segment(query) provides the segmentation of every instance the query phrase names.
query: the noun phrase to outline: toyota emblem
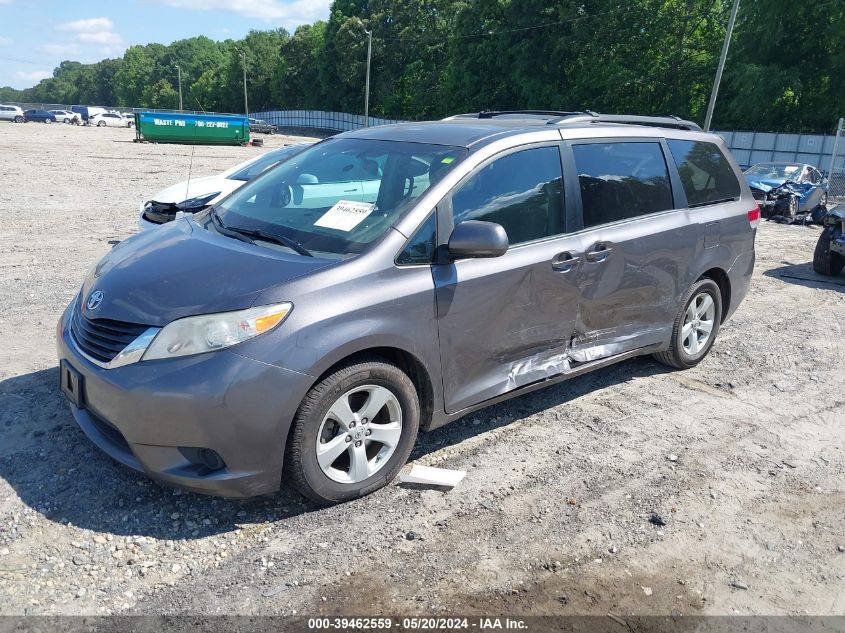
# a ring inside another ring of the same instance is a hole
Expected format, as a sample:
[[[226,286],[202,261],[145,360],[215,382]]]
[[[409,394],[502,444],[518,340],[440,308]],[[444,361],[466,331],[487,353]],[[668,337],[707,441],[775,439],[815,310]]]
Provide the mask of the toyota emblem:
[[[102,291],[97,290],[90,294],[87,300],[86,304],[87,310],[93,310],[97,308],[102,302],[104,295]]]

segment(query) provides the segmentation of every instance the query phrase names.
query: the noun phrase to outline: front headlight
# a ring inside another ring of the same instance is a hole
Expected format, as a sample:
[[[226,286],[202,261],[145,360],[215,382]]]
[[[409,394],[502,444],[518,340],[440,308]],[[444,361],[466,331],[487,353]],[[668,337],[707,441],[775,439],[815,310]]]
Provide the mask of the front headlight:
[[[188,317],[176,320],[165,326],[156,336],[144,354],[141,360],[148,360],[177,357],[202,353],[226,348],[272,330],[282,322],[292,309],[292,303],[282,303],[275,305],[256,307],[238,311]]]

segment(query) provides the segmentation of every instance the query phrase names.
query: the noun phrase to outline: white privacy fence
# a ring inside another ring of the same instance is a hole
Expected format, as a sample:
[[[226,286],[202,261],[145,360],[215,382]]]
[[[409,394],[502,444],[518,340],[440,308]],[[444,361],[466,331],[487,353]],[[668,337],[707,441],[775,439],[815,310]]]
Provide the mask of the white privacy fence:
[[[836,143],[837,134],[824,135],[745,131],[724,131],[715,133],[722,136],[739,164],[745,167],[764,162],[786,162],[805,163],[815,166],[825,174],[830,169]],[[832,170],[845,170],[845,147],[839,145]]]

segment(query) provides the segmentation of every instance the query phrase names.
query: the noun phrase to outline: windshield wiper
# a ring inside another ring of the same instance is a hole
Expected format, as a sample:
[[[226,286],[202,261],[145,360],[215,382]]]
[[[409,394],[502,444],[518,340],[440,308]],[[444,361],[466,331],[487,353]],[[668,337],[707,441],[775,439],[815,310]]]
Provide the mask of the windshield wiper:
[[[293,250],[297,253],[304,256],[313,257],[312,253],[298,243],[286,237],[258,229],[250,229],[227,226],[225,230],[249,237],[273,243],[287,247]]]
[[[281,245],[287,247],[304,256],[313,257],[313,254],[298,243],[286,237],[258,229],[247,229],[238,227],[226,226],[213,206],[210,210],[210,216],[218,231],[224,234],[242,239],[241,237],[259,239]],[[254,240],[246,240],[251,242]]]

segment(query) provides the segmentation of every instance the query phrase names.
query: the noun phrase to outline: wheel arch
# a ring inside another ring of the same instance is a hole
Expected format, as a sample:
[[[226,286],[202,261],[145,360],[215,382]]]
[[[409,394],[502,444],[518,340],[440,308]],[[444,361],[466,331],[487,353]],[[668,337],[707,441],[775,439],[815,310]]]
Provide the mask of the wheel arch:
[[[415,355],[402,348],[384,345],[380,346],[367,347],[350,353],[335,361],[318,376],[309,387],[309,390],[339,368],[353,363],[360,360],[378,358],[396,366],[409,376],[416,390],[420,404],[420,429],[427,430],[430,426],[433,418],[434,408],[434,388],[429,371],[421,360]]]
[[[722,300],[722,310],[720,323],[724,323],[729,312],[731,303],[731,285],[729,277],[726,271],[718,267],[707,269],[696,281],[704,279],[709,279],[715,282],[719,287]]]

